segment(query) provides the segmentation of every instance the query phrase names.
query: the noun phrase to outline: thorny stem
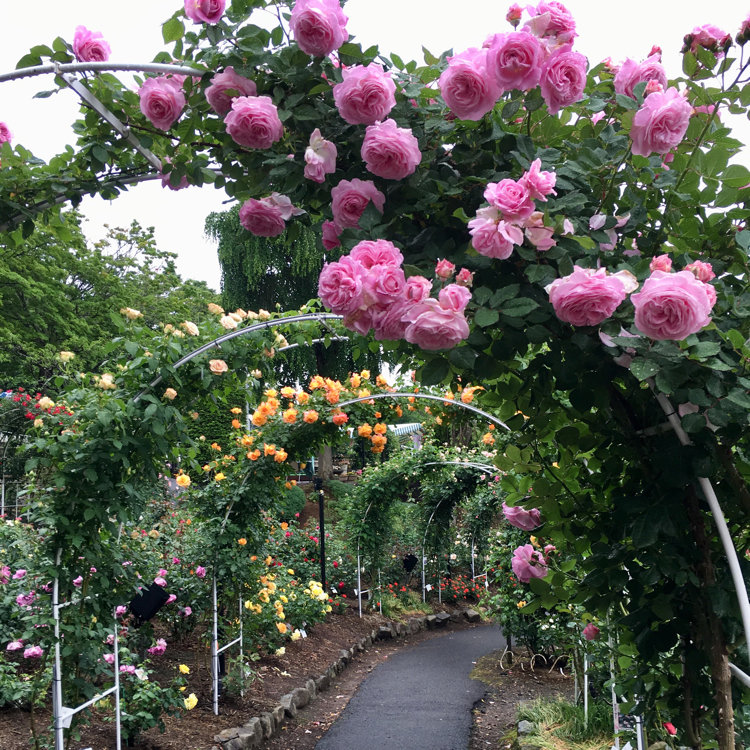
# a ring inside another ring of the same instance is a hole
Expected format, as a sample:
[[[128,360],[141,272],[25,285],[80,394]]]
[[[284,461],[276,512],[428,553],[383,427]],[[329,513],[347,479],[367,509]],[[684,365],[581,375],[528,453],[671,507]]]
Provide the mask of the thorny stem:
[[[596,212],[594,213],[600,213],[612,190],[616,178],[621,168],[627,159],[631,151],[631,143],[629,140],[628,148],[625,149],[622,157],[613,171],[609,181],[603,194]]]

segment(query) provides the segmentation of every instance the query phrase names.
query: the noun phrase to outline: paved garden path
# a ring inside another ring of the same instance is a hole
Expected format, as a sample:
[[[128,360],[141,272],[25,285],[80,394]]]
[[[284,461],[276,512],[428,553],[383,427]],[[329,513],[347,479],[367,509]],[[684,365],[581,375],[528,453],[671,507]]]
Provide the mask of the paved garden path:
[[[488,625],[449,633],[396,653],[376,669],[362,684],[340,717],[316,745],[316,750],[467,750],[472,724],[471,707],[485,693],[485,685],[468,677],[478,658],[490,652],[505,647],[505,641],[498,627]]]

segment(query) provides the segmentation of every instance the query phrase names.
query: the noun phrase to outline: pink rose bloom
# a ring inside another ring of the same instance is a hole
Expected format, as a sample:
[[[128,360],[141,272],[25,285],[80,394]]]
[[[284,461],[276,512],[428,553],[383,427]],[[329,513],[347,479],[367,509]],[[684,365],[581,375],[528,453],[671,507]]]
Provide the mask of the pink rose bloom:
[[[411,307],[405,318],[409,324],[405,330],[404,337],[410,343],[415,344],[424,350],[437,350],[451,348],[469,336],[469,328],[463,313],[444,308],[437,299],[429,298]]]
[[[19,639],[10,642],[6,647],[6,651],[10,651],[10,652],[19,650],[24,647],[23,640]]]
[[[664,90],[664,86],[656,80],[649,80],[644,90],[644,96],[647,96],[652,93],[662,93]]]
[[[535,7],[527,5],[527,10],[535,15],[523,27],[533,34],[550,42],[554,46],[569,43],[577,36],[575,22],[571,14],[564,5],[556,0],[547,1],[543,0]]]
[[[182,611],[182,615],[185,617],[190,617],[188,616],[192,615],[192,610],[190,606],[186,606]]]
[[[12,578],[15,580],[20,580],[24,578],[28,572],[24,569],[19,569],[13,574]]]
[[[337,148],[333,143],[324,139],[319,129],[317,128],[311,133],[309,144],[305,151],[305,159],[306,165],[304,171],[305,178],[320,183],[325,182],[325,175],[334,173],[336,168]]]
[[[161,130],[168,131],[181,115],[186,102],[184,94],[174,81],[164,76],[154,77],[145,80],[138,93],[140,98],[140,109],[144,116],[151,122],[153,126]]]
[[[650,262],[649,268],[652,272],[656,270],[666,272],[670,272],[672,269],[672,260],[669,255],[663,254],[664,255],[655,256]]]
[[[715,291],[708,285],[700,281],[689,271],[685,270],[675,273],[667,273],[657,270],[645,281],[640,292],[631,296],[635,311],[635,325],[644,335],[657,340],[682,340],[692,333],[696,333],[711,322],[710,313],[715,301]]]
[[[322,226],[322,244],[326,250],[330,250],[341,245],[339,235],[341,230],[334,221],[326,220]]]
[[[115,612],[115,616],[119,618],[120,616],[124,615],[127,611],[127,607],[123,605],[120,605],[116,607]]]
[[[712,116],[717,109],[716,105],[700,105],[693,108],[693,114],[704,114]],[[719,114],[717,111],[716,116],[719,121],[721,119]]]
[[[41,658],[43,654],[43,649],[37,645],[25,649],[23,654],[24,658]]]
[[[627,295],[628,290],[621,276],[616,274],[609,275],[605,268],[593,269],[585,269],[575,265],[572,274],[554,281],[546,288],[557,317],[561,320],[577,326],[597,325],[611,316]]]
[[[266,149],[281,138],[283,134],[283,126],[278,116],[277,108],[268,96],[254,97],[243,96],[233,99],[231,109],[225,118],[226,131],[237,144],[251,148]]]
[[[467,268],[461,268],[458,273],[456,277],[456,283],[462,286],[468,287],[472,286],[473,282],[474,273],[469,271]]]
[[[180,559],[177,557],[173,556],[172,559],[172,564],[176,565],[180,564]]]
[[[224,115],[230,110],[233,99],[240,96],[251,97],[257,95],[257,87],[253,81],[236,73],[233,67],[229,66],[223,71],[214,75],[211,80],[211,85],[206,88],[205,95],[207,100],[212,109],[219,115]]]
[[[632,153],[641,156],[648,156],[653,153],[665,154],[680,144],[688,128],[692,107],[684,96],[673,86],[661,93],[654,93],[649,95],[634,116],[631,129]]]
[[[81,587],[82,585],[83,579],[80,575],[72,581],[72,582],[75,587]]]
[[[12,134],[9,128],[5,122],[0,122],[0,146],[6,142],[10,142],[12,138]]]
[[[195,23],[204,23],[214,25],[220,21],[225,9],[225,0],[184,0],[184,7],[186,15]]]
[[[280,207],[265,199],[258,200],[250,198],[242,205],[239,211],[239,219],[242,226],[248,231],[257,236],[270,237],[278,236],[285,231],[286,226]]]
[[[505,19],[515,27],[517,26],[522,16],[523,10],[518,4],[514,4],[510,6]]]
[[[583,630],[583,635],[586,640],[591,641],[597,639],[600,633],[600,629],[592,623],[588,623]]]
[[[358,222],[370,200],[377,210],[382,214],[385,201],[385,195],[377,189],[372,181],[364,181],[356,178],[350,181],[346,180],[341,181],[331,190],[333,220],[340,229],[351,227],[358,228]]]
[[[115,659],[115,655],[112,653],[107,653],[103,655],[103,657],[104,661],[110,665],[114,663]]]
[[[103,62],[109,59],[111,52],[109,44],[105,41],[101,32],[95,32],[89,31],[85,26],[78,26],[75,31],[73,43],[73,52],[77,60],[81,62]]]
[[[710,24],[706,24],[695,28],[685,37],[685,46],[689,48],[692,53],[696,52],[699,46],[714,52],[724,52],[724,47],[731,42],[731,35],[716,26]]]
[[[539,251],[547,251],[556,245],[556,241],[552,237],[554,229],[544,225],[544,214],[536,210],[526,221],[524,225],[524,234],[531,244]]]
[[[436,265],[435,274],[440,280],[446,281],[452,277],[455,272],[455,265],[446,259],[439,259]]]
[[[479,120],[493,109],[501,93],[499,88],[487,66],[487,50],[471,48],[450,58],[448,66],[439,77],[438,84],[443,99],[454,115],[463,120]]]
[[[670,722],[663,722],[662,725],[667,732],[671,736],[676,736],[677,730],[675,726]]]
[[[404,319],[404,315],[407,313],[411,306],[407,301],[397,301],[384,308],[373,310],[371,322],[374,330],[374,336],[376,340],[398,340],[403,338],[408,324]]]
[[[136,671],[136,667],[133,665],[121,665],[119,669],[120,672],[123,673],[134,675]]]
[[[520,178],[519,183],[526,187],[531,198],[535,200],[547,201],[547,196],[551,194],[556,195],[554,188],[556,183],[556,173],[541,170],[541,160],[537,159],[532,162],[529,168]]]
[[[472,296],[470,291],[465,287],[454,283],[448,285],[439,291],[438,295],[439,303],[444,309],[451,310],[458,313],[462,313],[465,309]]]
[[[317,57],[324,57],[340,47],[349,37],[346,27],[348,18],[344,15],[338,0],[297,0],[291,14],[290,27],[298,46],[307,54]]]
[[[189,187],[189,183],[185,174],[178,180],[177,184],[173,184],[172,179],[172,171],[165,172],[162,171],[161,181],[162,186],[174,191],[178,191],[185,188]],[[162,170],[165,163],[170,163],[170,159],[166,158],[162,164]]]
[[[361,264],[364,269],[371,269],[375,266],[401,266],[404,259],[402,254],[394,244],[387,240],[381,239],[373,241],[367,240],[359,242],[351,251],[349,257]]]
[[[377,306],[389,306],[401,298],[406,282],[403,270],[399,266],[391,265],[374,265],[363,275],[363,300],[366,307]]]
[[[547,53],[543,45],[536,36],[526,31],[495,35],[493,42],[487,54],[487,68],[494,79],[501,92],[513,90],[529,91],[539,84],[543,64]]]
[[[614,88],[616,92],[634,98],[634,89],[639,83],[656,81],[665,89],[668,84],[665,70],[660,61],[660,54],[652,54],[645,61],[638,63],[629,58],[624,61],[616,73],[614,80]]]
[[[555,115],[563,108],[579,101],[582,97],[586,83],[587,61],[586,57],[579,53],[571,51],[569,44],[555,50],[545,63],[543,69],[541,79],[541,93],[547,105],[550,114]]]
[[[384,122],[368,126],[361,150],[361,155],[366,164],[366,168],[372,173],[385,179],[402,179],[414,173],[422,158],[418,142],[412,133],[411,129],[399,128],[394,120],[390,119]]]
[[[534,212],[535,208],[528,186],[524,181],[517,181],[506,178],[497,183],[489,183],[484,192],[484,197],[492,207],[496,208],[501,212],[503,220],[510,222],[521,222],[527,219]]]
[[[376,63],[371,63],[367,66],[357,65],[342,70],[343,81],[333,87],[334,101],[342,118],[350,124],[363,124],[370,125],[385,119],[396,103],[395,97],[396,87],[391,74],[385,71],[382,66]]]
[[[716,275],[712,268],[711,264],[703,261],[694,261],[686,266],[685,270],[692,272],[699,281],[706,283],[716,277]]]
[[[165,604],[170,604],[174,602],[177,598],[175,594],[170,594]]]
[[[520,529],[527,531],[531,531],[541,525],[541,516],[540,511],[536,508],[528,510],[520,506],[510,507],[503,502],[502,507],[503,513],[507,521],[512,525]]]
[[[488,257],[499,259],[507,259],[512,253],[515,246],[523,244],[523,233],[521,229],[513,224],[500,219],[499,209],[492,207],[477,210],[477,216],[468,223],[469,228],[472,239],[472,247],[479,253]]]
[[[155,584],[161,587],[166,587],[167,583],[165,579],[161,576],[157,576],[154,580]]]
[[[163,639],[158,639],[155,645],[147,649],[148,653],[155,655],[161,655],[166,651],[167,645],[166,641]]]
[[[339,261],[325,264],[319,278],[318,295],[325,306],[337,314],[348,316],[352,315],[363,306],[363,280],[366,270],[360,263],[349,256],[343,256]]]
[[[527,583],[533,578],[544,578],[549,571],[541,553],[530,544],[526,544],[515,549],[511,564],[512,569],[520,582]]]
[[[200,578],[202,579],[206,576],[206,571],[205,567],[201,566],[198,566],[195,570],[195,575]]]
[[[413,304],[421,302],[430,296],[432,285],[431,281],[420,275],[408,277],[406,282],[405,295],[405,299],[409,302]]]
[[[0,584],[4,584],[8,582],[11,578],[11,569],[7,565],[3,565],[0,571]]]

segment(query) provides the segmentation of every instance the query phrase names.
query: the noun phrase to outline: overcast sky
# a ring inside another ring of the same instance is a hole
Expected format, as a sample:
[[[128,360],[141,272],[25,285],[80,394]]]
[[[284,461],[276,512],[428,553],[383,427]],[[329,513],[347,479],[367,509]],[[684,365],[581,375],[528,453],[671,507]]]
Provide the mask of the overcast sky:
[[[71,43],[77,24],[102,33],[112,48],[112,62],[149,62],[163,47],[160,24],[182,5],[181,0],[129,0],[126,4],[109,0],[36,0],[26,3],[4,1],[0,28],[0,74],[14,69],[18,60],[35,44],[49,44],[59,35]],[[663,49],[665,66],[669,78],[679,75],[682,37],[695,26],[710,22],[734,35],[750,10],[750,5],[735,0],[707,3],[703,0],[630,0],[616,5],[595,0],[568,0],[564,2],[576,19],[579,36],[574,47],[588,57],[591,66],[610,56],[615,62],[627,57],[641,60],[655,43]],[[485,0],[352,0],[346,6],[349,34],[365,48],[377,42],[384,53],[397,52],[404,60],[421,58],[422,44],[435,54],[452,47],[456,53],[470,46],[479,46],[490,33],[510,30],[504,18],[510,3]],[[93,240],[103,235],[102,225],[127,226],[133,219],[155,228],[158,247],[178,253],[178,269],[185,278],[205,279],[217,291],[221,280],[215,246],[202,235],[206,214],[223,209],[227,196],[211,187],[173,192],[162,188],[158,181],[136,186],[112,203],[88,197],[81,206],[88,219],[87,233]],[[53,87],[51,77],[0,83],[0,119],[9,125],[15,140],[46,161],[75,140],[70,126],[77,114],[77,97],[69,90],[47,99],[32,99],[35,92]]]

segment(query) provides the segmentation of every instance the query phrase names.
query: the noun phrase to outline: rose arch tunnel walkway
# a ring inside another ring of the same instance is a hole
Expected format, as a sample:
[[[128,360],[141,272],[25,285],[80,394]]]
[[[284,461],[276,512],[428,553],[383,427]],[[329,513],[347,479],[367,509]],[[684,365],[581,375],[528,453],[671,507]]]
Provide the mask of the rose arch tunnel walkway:
[[[316,745],[316,750],[467,750],[472,724],[471,708],[485,693],[485,684],[468,678],[475,662],[482,656],[505,646],[505,641],[498,626],[479,626],[427,640],[414,647],[397,652],[375,669],[361,685],[340,717]]]

